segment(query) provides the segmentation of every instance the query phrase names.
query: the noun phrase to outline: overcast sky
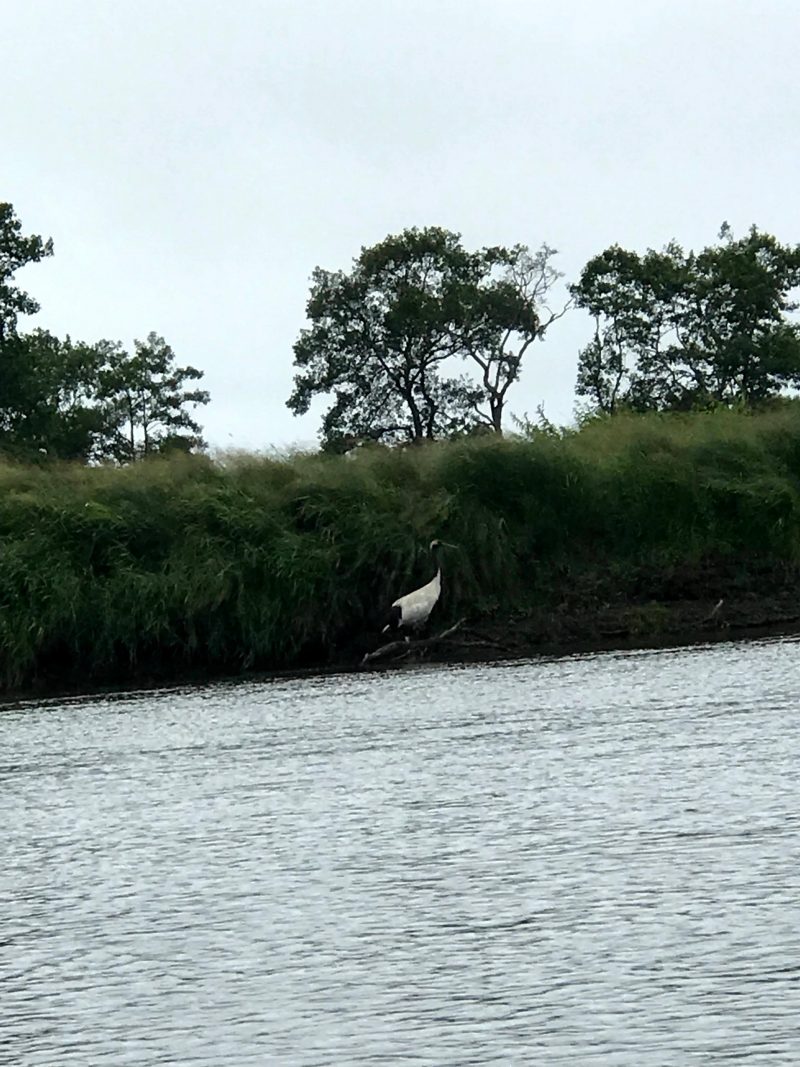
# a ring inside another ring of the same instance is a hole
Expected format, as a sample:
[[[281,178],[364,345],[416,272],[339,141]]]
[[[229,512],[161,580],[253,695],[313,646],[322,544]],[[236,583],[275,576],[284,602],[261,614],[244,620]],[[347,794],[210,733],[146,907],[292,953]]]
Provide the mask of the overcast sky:
[[[164,335],[179,359],[204,369],[213,401],[199,416],[212,446],[255,448],[314,442],[322,405],[300,420],[285,408],[293,374],[291,346],[302,326],[311,270],[346,268],[360,249],[408,226],[442,225],[462,233],[466,245],[547,242],[559,249],[560,267],[572,281],[588,258],[615,242],[641,251],[675,238],[690,248],[714,241],[724,219],[739,233],[753,222],[785,241],[800,242],[800,4],[789,0],[230,0],[8,0],[3,4],[0,76],[0,200],[12,201],[26,231],[54,237],[56,255],[19,276],[43,307],[36,324],[86,341]],[[589,320],[575,311],[532,350],[509,407],[533,414],[539,402],[557,423],[573,417],[577,349],[590,337]]]

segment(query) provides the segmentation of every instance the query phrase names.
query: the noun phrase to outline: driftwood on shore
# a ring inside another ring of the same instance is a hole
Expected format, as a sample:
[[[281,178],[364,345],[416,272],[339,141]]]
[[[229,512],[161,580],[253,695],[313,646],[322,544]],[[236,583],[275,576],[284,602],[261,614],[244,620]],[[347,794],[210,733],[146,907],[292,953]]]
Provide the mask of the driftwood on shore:
[[[390,642],[363,656],[360,665],[363,667],[379,659],[386,659],[390,658],[394,661],[399,661],[406,658],[416,652],[445,641],[464,624],[466,618],[461,618],[454,624],[440,633],[431,637],[413,640],[403,639]]]

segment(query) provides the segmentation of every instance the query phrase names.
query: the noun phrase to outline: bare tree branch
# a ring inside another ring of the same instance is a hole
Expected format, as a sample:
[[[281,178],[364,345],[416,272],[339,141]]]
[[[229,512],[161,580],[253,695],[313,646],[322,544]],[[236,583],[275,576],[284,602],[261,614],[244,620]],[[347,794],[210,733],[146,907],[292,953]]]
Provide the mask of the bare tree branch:
[[[460,628],[467,619],[461,618],[453,625],[439,634],[425,639],[409,640],[396,640],[382,646],[370,653],[366,653],[359,664],[363,667],[379,659],[384,659],[398,652],[403,653],[395,659],[404,659],[414,651],[427,648],[444,641]]]

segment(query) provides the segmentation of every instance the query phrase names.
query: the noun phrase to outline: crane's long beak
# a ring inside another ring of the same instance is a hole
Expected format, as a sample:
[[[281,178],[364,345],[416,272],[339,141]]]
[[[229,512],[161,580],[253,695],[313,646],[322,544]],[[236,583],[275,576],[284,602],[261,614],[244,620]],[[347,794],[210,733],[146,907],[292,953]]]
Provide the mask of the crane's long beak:
[[[454,549],[458,549],[460,546],[457,545],[452,543],[441,541],[440,544],[444,547],[449,547]]]

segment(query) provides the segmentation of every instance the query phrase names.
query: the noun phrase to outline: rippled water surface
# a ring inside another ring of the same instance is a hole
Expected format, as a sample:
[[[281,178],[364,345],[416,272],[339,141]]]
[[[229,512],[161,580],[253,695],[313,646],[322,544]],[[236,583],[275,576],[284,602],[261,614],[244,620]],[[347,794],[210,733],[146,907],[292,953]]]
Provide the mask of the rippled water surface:
[[[663,1067],[693,1064],[800,1064],[800,642],[777,641],[665,652],[606,654],[560,660],[243,684],[18,706],[0,711],[0,906],[0,1063],[23,1067],[375,1064],[593,1064]]]

